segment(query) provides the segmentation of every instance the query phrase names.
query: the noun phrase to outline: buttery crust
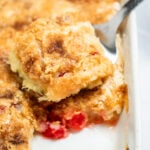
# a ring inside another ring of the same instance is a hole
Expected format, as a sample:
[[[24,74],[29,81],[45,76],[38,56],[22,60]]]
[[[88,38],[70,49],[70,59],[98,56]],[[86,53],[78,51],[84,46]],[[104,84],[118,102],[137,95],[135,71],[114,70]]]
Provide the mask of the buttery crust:
[[[8,58],[8,54],[11,49],[14,46],[13,37],[15,33],[13,29],[11,28],[6,28],[2,30],[0,30],[0,90],[0,142],[0,149],[3,150],[28,150],[30,146],[30,139],[32,138],[34,130],[35,124],[35,122],[33,114],[28,104],[28,98],[25,97],[23,93],[19,90],[19,85],[17,81],[18,80],[16,76],[13,72],[12,73],[8,64],[7,65]]]
[[[103,79],[107,77],[112,74],[113,70],[113,66],[110,60],[104,56],[104,52],[103,48],[100,44],[99,39],[95,37],[94,30],[89,22],[81,23],[72,23],[67,21],[59,23],[59,22],[52,20],[43,19],[39,19],[31,24],[28,28],[18,34],[16,40],[16,46],[9,57],[12,70],[19,73],[19,74],[23,79],[23,86],[41,94],[40,100],[44,100],[57,102],[69,96],[78,93],[82,89],[88,88],[92,88],[99,85],[103,83]]]
[[[34,130],[38,130],[38,126],[40,125],[40,121],[46,120],[50,110],[61,116],[65,114],[65,118],[76,112],[81,111],[86,113],[89,119],[89,123],[94,123],[100,115],[105,122],[118,119],[127,98],[127,87],[124,81],[122,64],[113,66],[112,64],[104,55],[103,49],[94,35],[94,31],[89,23],[75,23],[82,21],[89,21],[92,23],[99,23],[110,19],[116,12],[119,8],[119,0],[39,0],[36,1],[32,0],[0,0],[0,85],[0,150],[26,150],[30,149],[30,140],[33,136]],[[51,104],[49,108],[49,102],[37,102],[32,96],[30,101],[28,97],[29,92],[20,91],[20,79],[10,70],[10,66],[8,64],[8,54],[11,50],[17,61],[10,61],[12,66],[13,71],[18,71],[23,78],[23,87],[34,90],[40,94],[40,100],[47,100],[55,102],[61,101],[62,102]],[[32,85],[36,85],[35,89],[26,85],[24,81],[30,79]],[[28,25],[33,21],[44,17],[56,19],[56,21],[52,21],[44,19],[39,20]],[[84,88],[91,89],[97,87],[92,90],[79,91]],[[14,69],[13,65],[18,64],[19,61],[19,66]],[[76,96],[67,97],[69,96],[78,93]],[[23,31],[16,32],[21,29]]]
[[[23,28],[34,20],[35,20],[38,18],[45,17],[49,17],[50,12],[51,8],[51,0],[15,0],[9,0],[11,1],[5,0],[1,0],[0,3],[0,11],[1,9],[0,18],[0,26],[1,28],[6,27],[10,27],[10,26],[17,30],[19,30]]]
[[[75,22],[79,22],[88,21],[92,23],[93,24],[102,23],[107,21],[111,19],[111,18],[120,8],[120,0],[56,0],[58,1],[51,0],[53,1],[52,4],[50,17],[53,18],[63,19],[70,18]],[[58,10],[60,11],[57,11]]]
[[[126,103],[127,99],[127,85],[125,84],[124,77],[123,68],[123,64],[121,61],[118,65],[118,63],[115,64],[115,70],[112,76],[109,76],[105,81],[103,85],[96,88],[97,89],[82,91],[76,95],[68,98],[56,104],[53,104],[50,108],[51,113],[62,118],[69,119],[71,115],[76,113],[81,112],[86,114],[88,118],[89,124],[94,123],[101,121],[101,117],[105,123],[112,123],[118,120],[121,113],[123,109],[124,103]]]
[[[0,18],[0,27],[6,27],[11,26],[15,28],[16,29],[20,29],[22,28],[33,21],[39,18],[57,18],[60,20],[71,18],[74,22],[85,21],[89,21],[92,23],[100,23],[109,20],[120,8],[120,3],[119,5],[120,0],[35,0],[5,0],[1,0],[0,3],[0,11],[1,9]]]

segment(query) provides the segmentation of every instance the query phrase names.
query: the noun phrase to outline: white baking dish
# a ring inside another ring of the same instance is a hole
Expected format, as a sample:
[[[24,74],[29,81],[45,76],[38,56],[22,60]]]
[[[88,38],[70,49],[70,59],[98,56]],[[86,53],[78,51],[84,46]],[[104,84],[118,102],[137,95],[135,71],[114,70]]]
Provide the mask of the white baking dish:
[[[126,80],[128,84],[129,98],[129,105],[128,124],[128,143],[130,150],[141,150],[141,125],[140,106],[139,84],[138,69],[138,56],[137,37],[136,20],[134,12],[133,12],[129,18],[126,28],[125,34],[123,40],[124,54],[125,62],[125,74]]]
[[[99,126],[87,128],[80,132],[69,136],[68,138],[56,141],[53,141],[45,139],[39,136],[37,136],[33,139],[32,144],[32,150],[87,150],[125,150],[127,146],[128,146],[130,150],[139,150],[141,149],[140,144],[140,126],[139,119],[140,121],[139,112],[139,101],[137,79],[137,47],[135,19],[134,14],[132,14],[128,20],[128,23],[127,23],[123,40],[123,47],[125,63],[125,74],[126,80],[128,84],[129,90],[129,114],[123,113],[117,126],[113,127],[103,126]]]

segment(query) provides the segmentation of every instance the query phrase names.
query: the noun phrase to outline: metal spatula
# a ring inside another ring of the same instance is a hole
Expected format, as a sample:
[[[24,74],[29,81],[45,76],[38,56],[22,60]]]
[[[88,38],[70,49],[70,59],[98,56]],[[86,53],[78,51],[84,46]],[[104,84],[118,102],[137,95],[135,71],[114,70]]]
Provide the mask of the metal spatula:
[[[93,25],[95,29],[97,35],[100,39],[102,43],[107,50],[113,53],[116,53],[116,47],[115,43],[116,37],[116,33],[118,28],[123,21],[130,13],[140,2],[145,1],[143,0],[129,0],[113,18],[109,21],[103,24],[101,24]]]

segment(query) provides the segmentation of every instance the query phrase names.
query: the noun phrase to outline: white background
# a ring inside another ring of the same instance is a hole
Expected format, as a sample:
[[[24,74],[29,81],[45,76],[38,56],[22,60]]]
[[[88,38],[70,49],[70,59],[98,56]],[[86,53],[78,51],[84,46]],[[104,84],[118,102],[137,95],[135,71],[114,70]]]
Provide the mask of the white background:
[[[137,22],[138,36],[138,43],[139,61],[139,79],[140,85],[141,103],[141,110],[142,108],[141,114],[142,132],[142,149],[140,150],[150,150],[150,0],[144,0],[143,4],[136,9]]]

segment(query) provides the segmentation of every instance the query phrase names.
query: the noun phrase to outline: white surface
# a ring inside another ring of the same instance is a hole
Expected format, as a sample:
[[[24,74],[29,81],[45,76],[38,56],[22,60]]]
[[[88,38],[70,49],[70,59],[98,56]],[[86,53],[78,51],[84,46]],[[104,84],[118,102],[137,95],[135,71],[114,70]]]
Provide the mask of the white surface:
[[[138,41],[139,65],[139,71],[140,79],[139,77],[140,85],[140,95],[142,111],[141,115],[142,123],[142,149],[140,150],[149,150],[150,148],[150,115],[149,117],[150,113],[150,77],[150,0],[144,0],[143,4],[137,8],[136,12],[137,16],[137,21],[138,37]]]
[[[33,142],[32,149],[35,150],[42,150],[40,149],[46,150],[50,150],[48,149],[55,150],[92,150],[94,147],[94,150],[124,150],[124,145],[123,140],[124,142],[123,133],[123,128],[118,127],[112,128],[101,126],[99,127],[87,128],[82,131],[75,134],[69,136],[68,138],[56,141],[48,140],[45,139],[44,141],[42,137],[36,137]],[[123,134],[118,134],[121,133]]]
[[[139,83],[137,82],[139,78],[138,75],[138,59],[137,40],[137,33],[135,20],[135,16],[136,15],[132,14],[128,21],[127,28],[125,29],[127,29],[123,37],[123,49],[125,64],[125,77],[128,84],[129,105],[128,126],[129,130],[128,131],[128,145],[130,150],[141,150],[141,127],[140,106],[139,87]]]

